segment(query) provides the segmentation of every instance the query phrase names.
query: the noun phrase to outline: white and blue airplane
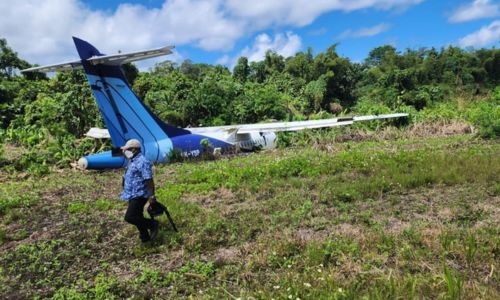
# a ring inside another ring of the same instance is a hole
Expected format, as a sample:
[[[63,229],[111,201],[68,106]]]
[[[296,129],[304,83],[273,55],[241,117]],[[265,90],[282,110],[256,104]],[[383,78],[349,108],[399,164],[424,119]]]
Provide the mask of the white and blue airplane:
[[[223,153],[237,149],[244,151],[273,148],[277,139],[276,132],[281,131],[295,131],[305,129],[350,125],[354,123],[352,122],[405,117],[409,114],[401,113],[334,118],[330,119],[221,126],[214,127],[180,128],[164,123],[135,95],[127,81],[122,70],[121,65],[135,61],[171,54],[174,46],[169,46],[156,49],[129,53],[110,55],[103,54],[86,41],[73,37],[80,59],[75,61],[26,69],[21,72],[48,72],[83,69],[86,75],[107,129],[91,128],[86,135],[95,138],[110,138],[114,149],[100,153],[88,155],[79,159],[78,166],[83,169],[105,169],[120,168],[126,166],[126,160],[118,149],[125,144],[127,140],[134,138],[142,142],[142,153],[153,163],[168,163],[171,151],[179,151],[182,156],[189,157],[195,157],[201,155],[207,148],[207,141],[211,149]]]

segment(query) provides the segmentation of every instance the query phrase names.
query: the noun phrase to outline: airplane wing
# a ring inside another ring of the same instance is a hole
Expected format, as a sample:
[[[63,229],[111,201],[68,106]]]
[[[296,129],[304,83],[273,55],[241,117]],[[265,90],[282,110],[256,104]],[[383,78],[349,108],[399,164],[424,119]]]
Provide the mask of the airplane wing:
[[[165,55],[171,54],[174,46],[165,46],[165,47],[149,50],[134,52],[120,54],[97,56],[92,57],[87,59],[88,62],[95,65],[99,64],[110,65],[116,66],[135,61]],[[77,70],[83,68],[82,64],[83,63],[79,60],[51,65],[28,68],[20,71],[23,72],[30,72],[34,71],[41,72],[51,72],[60,71]]]
[[[355,122],[362,121],[375,120],[393,118],[405,117],[409,115],[405,113],[396,113],[394,114],[372,115],[349,117],[342,117],[329,119],[313,120],[301,121],[281,122],[263,123],[251,124],[233,125],[209,127],[189,128],[185,128],[193,133],[197,133],[201,134],[209,132],[229,132],[239,134],[244,134],[254,132],[268,132],[291,131],[296,131],[305,129],[309,129],[329,127],[351,125]]]
[[[233,125],[206,127],[184,128],[195,134],[225,134],[226,136],[235,135],[242,135],[255,132],[268,132],[291,131],[296,131],[305,129],[309,129],[330,127],[352,125],[354,122],[404,117],[409,115],[406,113],[393,113],[395,114],[372,115],[348,117],[342,117],[327,119],[301,121],[281,122]],[[109,138],[108,129],[92,128],[86,134],[86,136],[96,138]]]

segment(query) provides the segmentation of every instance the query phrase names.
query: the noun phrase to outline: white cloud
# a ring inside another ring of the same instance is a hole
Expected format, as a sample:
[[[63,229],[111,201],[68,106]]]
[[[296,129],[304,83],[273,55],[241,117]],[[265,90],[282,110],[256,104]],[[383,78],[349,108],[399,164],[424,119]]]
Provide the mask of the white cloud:
[[[496,20],[487,26],[483,27],[478,31],[468,35],[463,38],[459,40],[459,45],[462,47],[477,47],[475,48],[487,46],[500,42],[500,20]]]
[[[494,17],[500,15],[500,3],[493,4],[491,0],[474,0],[472,3],[458,7],[451,15],[448,20],[453,23],[457,23],[480,19]]]
[[[291,0],[285,1],[281,0],[254,0],[250,1],[232,0],[226,0],[226,7],[229,13],[233,16],[247,20],[248,23],[260,30],[268,26],[290,26],[299,27],[307,25],[323,14],[333,11],[352,11],[371,8],[376,8],[385,10],[396,9],[404,9],[410,6],[418,4],[425,0],[359,0],[355,1],[351,0]]]
[[[233,68],[236,62],[236,60],[232,58],[228,55],[223,55],[223,56],[219,58],[216,62],[216,64],[225,65],[231,65],[231,69]]]
[[[121,4],[115,11],[92,11],[79,0],[2,0],[0,4],[0,11],[9,18],[0,18],[0,38],[6,38],[10,47],[17,51],[20,57],[33,63],[46,64],[75,59],[76,55],[71,36],[76,36],[96,44],[101,52],[109,54],[129,51],[133,51],[170,44],[182,45],[189,44],[208,50],[226,51],[231,49],[236,41],[244,34],[243,22],[227,18],[215,1],[177,0],[167,0],[161,9],[149,9],[141,5]]]
[[[341,10],[347,11],[351,11],[370,8],[377,8],[383,10],[392,10],[392,9],[400,11],[404,10],[411,6],[419,4],[426,0],[364,0],[359,0],[355,1],[351,0],[337,0],[338,3]]]
[[[73,55],[68,56],[67,48],[72,45],[71,34],[82,20],[77,12],[82,11],[83,14],[88,13],[76,1],[72,0],[67,1],[63,0],[39,1],[4,1],[0,2],[0,10],[4,17],[0,18],[0,37],[7,39],[8,44],[13,50],[18,52],[19,56],[24,59],[29,59],[35,62],[43,62],[47,63],[49,59],[67,60],[74,56],[74,49]]]
[[[374,36],[386,31],[390,28],[389,24],[382,23],[375,26],[366,28],[362,28],[357,30],[350,30],[352,29],[347,30],[340,34],[339,39],[354,38],[365,37],[369,37]]]
[[[236,40],[241,37],[243,31],[241,22],[225,18],[224,14],[219,10],[214,1],[176,0],[166,1],[161,9],[149,9],[141,5],[122,4],[112,15],[104,15],[100,13],[95,13],[89,17],[85,25],[83,34],[93,40],[105,40],[104,45],[108,44],[109,46],[127,50],[126,47],[137,48],[150,47],[154,45],[158,46],[158,42],[166,43],[173,43],[178,45],[193,44],[205,50],[228,50],[232,48]]]
[[[349,11],[372,8],[383,9],[400,9],[420,3],[425,0],[287,0],[254,0],[250,1],[232,0],[166,0],[160,8],[151,8],[138,4],[121,4],[114,10],[109,9],[97,11],[89,8],[83,0],[1,0],[0,7],[3,16],[0,20],[0,37],[7,39],[9,46],[16,51],[22,59],[41,65],[76,59],[76,55],[71,36],[76,36],[96,44],[103,53],[111,54],[120,51],[127,52],[173,44],[177,46],[190,45],[206,51],[217,51],[229,53],[240,39],[268,30],[284,31],[309,24],[322,15],[332,11]],[[269,38],[268,46],[275,47],[285,55],[293,55],[300,42],[300,38],[295,34],[284,34]],[[261,41],[246,50],[255,58],[265,47],[265,43]]]
[[[265,53],[269,50],[273,51],[285,57],[293,56],[300,50],[301,46],[301,40],[299,36],[291,32],[288,32],[284,34],[279,33],[275,35],[273,39],[268,34],[261,34],[256,37],[253,45],[244,49],[239,56],[243,56],[247,57],[249,61],[260,61],[264,59]]]
[[[248,58],[249,62],[261,61],[265,58],[265,53],[270,50],[284,57],[294,56],[302,47],[301,38],[292,32],[283,33],[276,34],[272,37],[265,33],[257,35],[253,43],[250,47],[246,47],[234,57],[232,57],[225,55],[216,62],[220,64],[228,65],[230,69],[233,69],[238,59],[243,56]]]

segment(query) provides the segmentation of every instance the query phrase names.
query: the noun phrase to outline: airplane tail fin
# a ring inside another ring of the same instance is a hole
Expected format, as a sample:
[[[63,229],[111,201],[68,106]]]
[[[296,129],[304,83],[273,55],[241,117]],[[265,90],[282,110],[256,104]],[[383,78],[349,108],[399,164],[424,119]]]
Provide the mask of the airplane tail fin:
[[[171,138],[190,133],[189,131],[166,124],[154,115],[151,111],[135,94],[130,87],[120,66],[127,62],[165,54],[168,49],[162,48],[164,53],[156,54],[145,51],[130,54],[106,55],[102,54],[96,48],[86,41],[73,37],[74,42],[81,59],[81,63],[85,72],[103,118],[110,135],[113,146],[118,147],[124,145],[127,140],[134,138],[141,141],[149,160],[161,162],[166,160],[169,153],[173,147]]]

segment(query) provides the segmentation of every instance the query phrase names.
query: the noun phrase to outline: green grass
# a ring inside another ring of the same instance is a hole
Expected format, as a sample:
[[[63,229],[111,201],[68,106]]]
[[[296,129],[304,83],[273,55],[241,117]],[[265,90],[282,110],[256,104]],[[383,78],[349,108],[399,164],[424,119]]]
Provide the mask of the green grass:
[[[55,299],[237,299],[410,299],[417,298],[446,299],[500,299],[500,284],[498,259],[500,246],[500,174],[500,143],[459,135],[439,138],[419,138],[327,144],[280,150],[206,162],[194,162],[157,166],[155,172],[158,198],[167,206],[179,230],[174,233],[165,216],[158,218],[162,226],[158,239],[152,245],[140,245],[135,228],[122,220],[127,205],[118,199],[122,171],[100,172],[78,172],[67,170],[63,175],[53,173],[41,178],[19,178],[10,173],[0,185],[1,193],[9,196],[0,199],[0,294],[2,298]]]

